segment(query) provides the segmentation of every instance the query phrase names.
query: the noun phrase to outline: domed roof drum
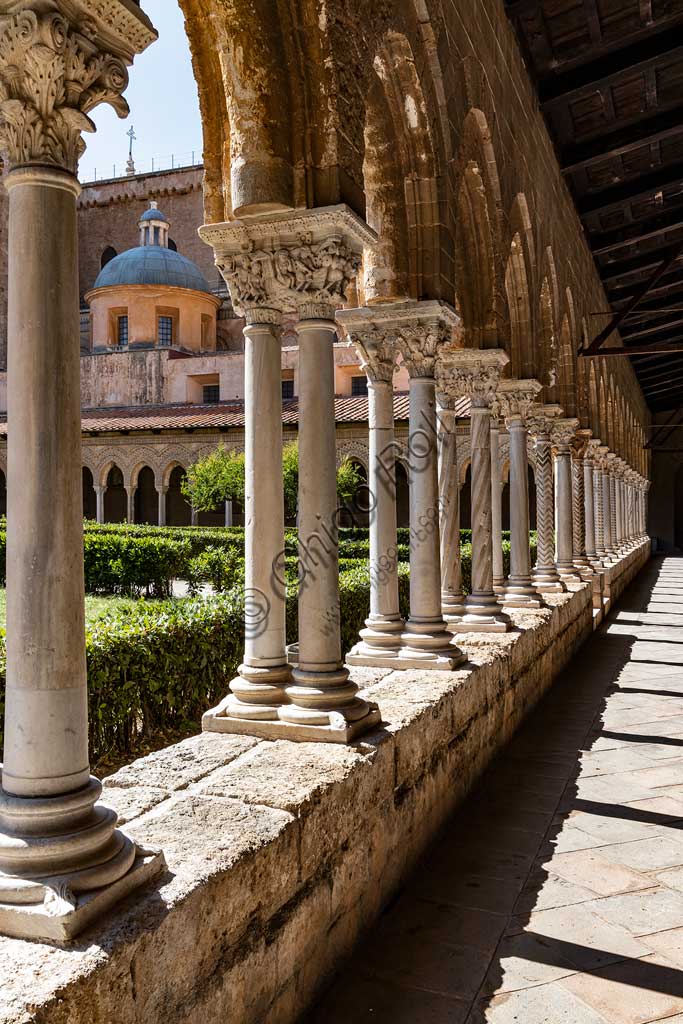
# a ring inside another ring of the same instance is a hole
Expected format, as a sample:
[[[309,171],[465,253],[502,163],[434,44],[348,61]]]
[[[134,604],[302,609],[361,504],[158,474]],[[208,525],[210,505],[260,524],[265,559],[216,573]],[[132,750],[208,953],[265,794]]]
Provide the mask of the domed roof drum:
[[[99,288],[128,285],[155,285],[182,288],[211,293],[211,288],[199,268],[191,261],[175,251],[156,245],[146,245],[127,250],[107,263],[98,276],[94,285],[95,289]]]
[[[211,288],[199,268],[190,260],[168,247],[168,235],[169,221],[153,201],[150,209],[144,212],[139,221],[142,244],[118,255],[106,264],[95,281],[94,289],[134,285],[154,285],[187,289],[211,294]]]

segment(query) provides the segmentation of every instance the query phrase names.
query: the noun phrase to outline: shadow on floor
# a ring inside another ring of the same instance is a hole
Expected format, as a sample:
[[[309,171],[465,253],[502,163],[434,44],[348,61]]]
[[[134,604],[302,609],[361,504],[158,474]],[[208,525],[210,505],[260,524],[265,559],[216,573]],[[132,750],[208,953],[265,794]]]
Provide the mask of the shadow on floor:
[[[677,579],[683,584],[683,559],[654,559],[625,593],[618,608],[586,644],[445,828],[404,888],[362,940],[353,955],[305,1019],[305,1024],[514,1024],[638,1024],[668,1018],[683,1021],[683,874],[683,754],[683,700],[680,680],[667,663],[638,657],[639,629],[656,633],[657,625],[637,626],[636,622]],[[683,614],[683,588],[665,606]],[[633,631],[622,631],[633,620]]]

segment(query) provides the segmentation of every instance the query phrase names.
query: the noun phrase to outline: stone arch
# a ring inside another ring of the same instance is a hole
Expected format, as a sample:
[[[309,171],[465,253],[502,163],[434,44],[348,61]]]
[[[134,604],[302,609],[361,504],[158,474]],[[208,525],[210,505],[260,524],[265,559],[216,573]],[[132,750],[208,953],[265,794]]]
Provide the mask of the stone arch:
[[[163,486],[168,487],[169,485],[171,475],[176,468],[180,468],[183,472],[187,472],[188,466],[190,460],[176,456],[166,463],[161,476]]]
[[[134,502],[135,522],[158,526],[159,502],[158,493],[157,474],[151,466],[145,464],[137,466],[131,477],[135,491]]]
[[[117,462],[113,461],[109,464],[104,481],[105,486],[103,505],[104,521],[111,523],[126,522],[128,515],[128,501],[124,473]]]
[[[602,438],[600,433],[601,427],[599,409],[599,401],[597,375],[595,360],[583,360],[590,365],[588,372],[588,406],[589,426],[595,438]]]
[[[96,520],[97,516],[97,502],[96,493],[94,487],[94,478],[93,473],[89,466],[83,464],[82,469],[83,518],[89,520]]]
[[[565,314],[562,320],[559,335],[559,344],[557,362],[557,384],[555,390],[557,396],[555,400],[562,406],[565,416],[573,418],[576,414],[575,357],[575,350],[569,315]]]
[[[390,30],[382,40],[373,60],[374,73],[369,84],[365,112],[363,175],[367,222],[379,233],[378,249],[366,253],[364,264],[364,294],[367,303],[405,298],[439,297],[441,290],[439,279],[439,206],[438,163],[432,138],[428,109],[412,49],[406,35]]]
[[[465,343],[468,347],[483,348],[500,347],[505,339],[504,292],[503,277],[499,265],[502,252],[500,214],[502,204],[496,157],[488,124],[482,110],[471,109],[466,116],[459,153],[455,208],[456,224],[455,234],[456,306],[462,317],[465,335]]]
[[[510,373],[513,378],[524,379],[533,377],[536,371],[528,270],[523,241],[520,233],[516,232],[512,240],[505,275],[505,287],[510,320]]]

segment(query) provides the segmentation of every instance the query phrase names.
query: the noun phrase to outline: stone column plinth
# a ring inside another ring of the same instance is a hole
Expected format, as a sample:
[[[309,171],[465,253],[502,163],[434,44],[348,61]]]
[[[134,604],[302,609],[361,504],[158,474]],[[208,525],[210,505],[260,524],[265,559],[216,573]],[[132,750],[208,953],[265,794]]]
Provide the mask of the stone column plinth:
[[[369,434],[368,504],[370,516],[369,531],[370,555],[370,614],[360,635],[360,641],[347,656],[347,664],[354,665],[400,668],[405,667],[400,660],[401,641],[404,625],[399,608],[397,538],[396,483],[395,473],[396,445],[394,431],[393,380],[398,352],[395,343],[395,324],[400,321],[406,304],[390,304],[379,307],[339,310],[336,317],[359,355],[368,380]]]
[[[437,397],[439,408],[439,433],[438,437],[439,453],[439,475],[442,611],[447,623],[459,620],[464,613],[464,597],[462,583],[460,522],[460,483],[458,474],[456,420],[455,408],[456,400],[440,392]]]
[[[572,487],[572,466],[571,462],[572,446],[579,420],[571,419],[559,419],[553,425],[552,437],[554,453],[556,568],[563,582],[575,582],[579,579],[573,560],[573,510]]]
[[[465,600],[465,614],[453,627],[454,632],[507,632],[510,628],[510,621],[503,612],[493,588],[491,458],[491,411],[502,368],[508,363],[508,357],[504,351],[495,349],[483,350],[460,350],[445,353],[439,371],[439,389],[453,397],[470,396],[471,405],[472,546],[472,592]]]
[[[505,584],[505,576],[502,543],[502,495],[503,489],[500,447],[501,421],[497,412],[493,407],[491,413],[490,446],[491,468],[491,528],[492,550],[492,585],[494,593],[499,597],[503,595]]]
[[[464,655],[453,642],[453,634],[447,627],[442,613],[440,519],[435,371],[442,351],[451,341],[461,322],[452,308],[441,302],[414,303],[413,320],[397,329],[396,342],[410,377],[409,450],[410,496],[410,613],[402,639],[402,659],[408,659],[417,668],[452,669],[464,661]]]
[[[533,407],[527,418],[528,431],[534,439],[536,456],[537,539],[537,561],[532,573],[532,581],[536,590],[541,593],[562,592],[565,588],[559,577],[555,562],[554,537],[554,490],[551,435],[553,426],[562,411],[558,405],[540,405]]]
[[[343,664],[340,639],[333,346],[336,339],[335,313],[360,268],[362,246],[375,244],[376,236],[349,208],[338,207],[256,215],[232,223],[203,226],[199,235],[214,248],[217,264],[229,286],[234,307],[247,318],[245,364],[246,454],[246,628],[244,661],[225,701],[204,716],[203,729],[224,732],[244,732],[264,737],[347,743],[379,722],[379,711],[357,696],[358,689]],[[299,552],[298,641],[293,670],[285,659],[284,520],[281,455],[281,350],[276,328],[283,311],[298,315],[299,355],[299,484],[298,507]]]
[[[542,384],[533,380],[502,380],[498,389],[498,400],[505,418],[510,440],[510,575],[504,592],[503,607],[539,608],[544,604],[531,580],[531,565],[529,535],[530,530],[527,435],[526,417],[532,408],[535,398],[542,389]]]
[[[8,154],[9,230],[8,477],[19,485],[8,489],[7,566],[7,653],[4,755],[0,793],[0,933],[36,939],[66,941],[163,867],[163,856],[141,850],[116,827],[118,815],[98,802],[102,787],[89,770],[83,557],[78,258],[76,199],[80,190],[76,174],[87,110],[109,101],[123,114],[128,110],[121,94],[127,82],[127,63],[156,36],[141,11],[121,5],[115,24],[80,0],[25,4],[0,0],[0,90],[3,102],[0,147]]]

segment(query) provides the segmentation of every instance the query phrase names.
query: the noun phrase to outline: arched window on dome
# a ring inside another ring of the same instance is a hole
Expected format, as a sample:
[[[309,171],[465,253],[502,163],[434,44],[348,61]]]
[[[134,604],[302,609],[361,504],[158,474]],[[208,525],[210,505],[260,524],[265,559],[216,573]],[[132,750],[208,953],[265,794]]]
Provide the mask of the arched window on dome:
[[[111,246],[107,246],[103,251],[101,257],[100,264],[101,270],[112,260],[118,255],[117,250]]]
[[[178,251],[177,245],[173,239],[169,237],[168,240],[167,246],[169,250],[176,252]]]

